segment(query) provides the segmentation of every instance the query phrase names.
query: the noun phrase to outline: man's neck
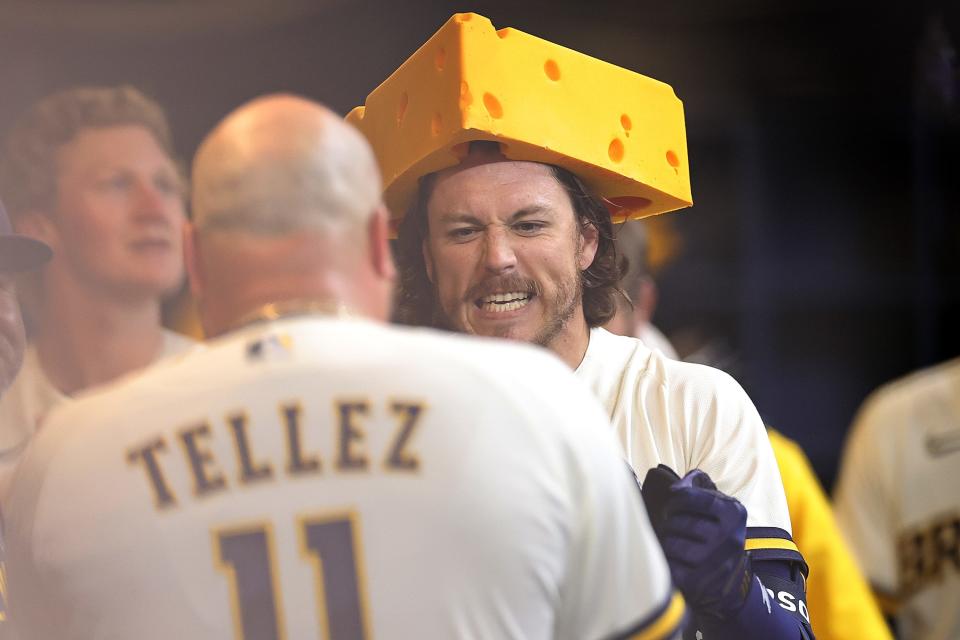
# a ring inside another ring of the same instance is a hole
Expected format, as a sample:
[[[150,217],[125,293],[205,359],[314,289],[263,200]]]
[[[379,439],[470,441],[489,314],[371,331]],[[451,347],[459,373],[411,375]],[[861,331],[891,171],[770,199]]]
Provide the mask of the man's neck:
[[[565,329],[551,341],[548,348],[552,351],[572,369],[576,370],[584,358],[590,339],[590,330],[583,315],[579,315],[569,321]]]
[[[47,296],[39,317],[38,330],[34,341],[42,368],[50,382],[64,394],[71,395],[86,388],[104,384],[128,373],[147,366],[161,354],[163,342],[159,300],[146,298],[138,301],[111,299],[108,295],[74,294]]]

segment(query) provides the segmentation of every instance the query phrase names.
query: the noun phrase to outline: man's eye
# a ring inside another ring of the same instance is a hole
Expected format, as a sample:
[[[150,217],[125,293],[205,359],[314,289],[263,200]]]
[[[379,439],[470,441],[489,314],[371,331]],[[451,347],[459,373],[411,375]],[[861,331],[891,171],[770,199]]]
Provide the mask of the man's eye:
[[[467,239],[473,236],[477,231],[474,227],[460,227],[452,229],[448,232],[448,236],[454,240],[458,240]]]
[[[99,182],[101,188],[121,190],[129,188],[132,183],[131,179],[128,176],[120,174],[122,175],[111,176]]]
[[[514,229],[521,233],[534,233],[541,230],[544,226],[544,224],[540,222],[530,221],[525,221],[523,222],[519,222],[514,225]]]

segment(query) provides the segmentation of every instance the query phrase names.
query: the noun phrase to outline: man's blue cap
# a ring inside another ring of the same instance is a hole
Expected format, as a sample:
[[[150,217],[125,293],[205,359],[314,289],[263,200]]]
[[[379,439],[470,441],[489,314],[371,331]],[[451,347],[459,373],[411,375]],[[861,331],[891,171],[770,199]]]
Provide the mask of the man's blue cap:
[[[33,270],[41,266],[49,260],[52,255],[52,251],[45,243],[14,232],[8,216],[2,202],[0,202],[0,272],[17,272]]]

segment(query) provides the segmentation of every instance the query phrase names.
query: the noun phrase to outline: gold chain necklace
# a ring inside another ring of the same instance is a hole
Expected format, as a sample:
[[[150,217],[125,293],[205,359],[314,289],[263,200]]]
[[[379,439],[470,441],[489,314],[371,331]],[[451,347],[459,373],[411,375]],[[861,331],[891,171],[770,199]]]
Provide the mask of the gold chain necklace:
[[[343,319],[353,317],[352,313],[344,303],[338,301],[306,298],[307,299],[295,299],[265,304],[244,315],[231,326],[231,331],[257,323],[274,321],[282,318],[305,315],[313,315],[332,316]]]

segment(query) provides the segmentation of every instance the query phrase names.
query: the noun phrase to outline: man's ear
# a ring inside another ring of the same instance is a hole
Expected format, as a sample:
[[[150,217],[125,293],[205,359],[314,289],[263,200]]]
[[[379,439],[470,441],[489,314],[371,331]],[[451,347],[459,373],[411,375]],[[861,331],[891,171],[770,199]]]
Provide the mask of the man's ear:
[[[371,216],[368,226],[368,242],[370,249],[371,266],[376,274],[382,278],[391,282],[396,280],[396,268],[392,256],[389,240],[389,210],[381,203]]]
[[[599,233],[596,227],[591,223],[585,222],[580,225],[578,240],[579,245],[578,260],[578,266],[580,271],[584,271],[591,266],[598,250],[599,240]]]
[[[205,288],[205,275],[203,269],[198,233],[192,222],[185,221],[182,228],[183,239],[182,243],[183,249],[183,257],[191,293],[195,300],[201,301]]]

